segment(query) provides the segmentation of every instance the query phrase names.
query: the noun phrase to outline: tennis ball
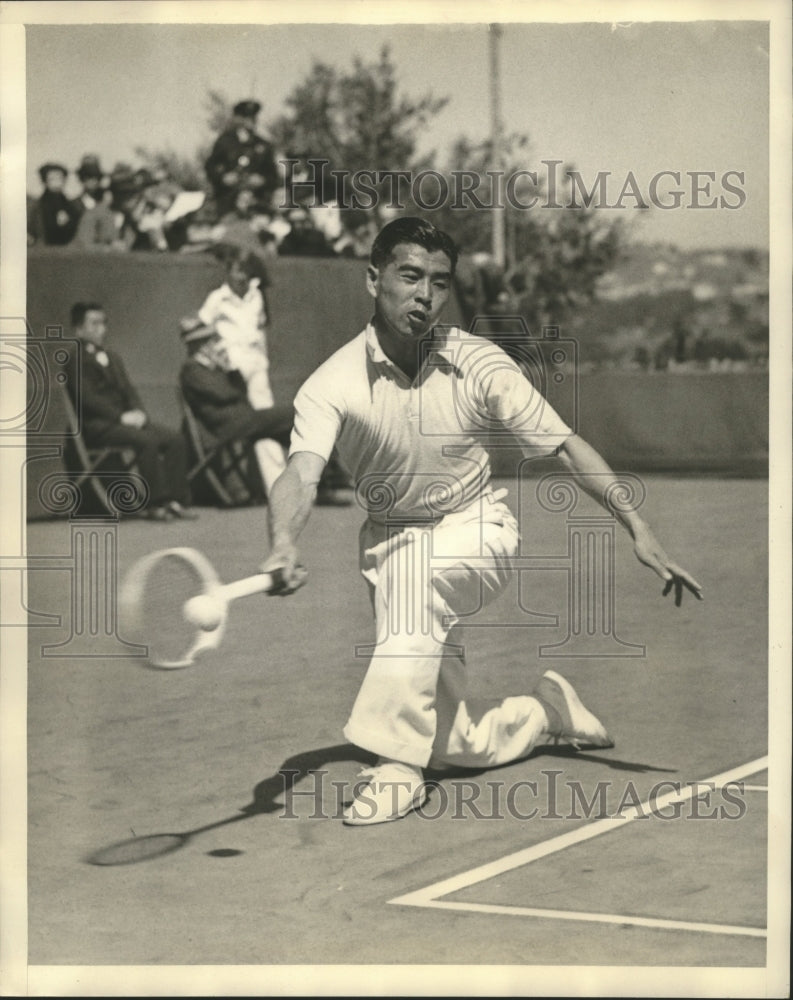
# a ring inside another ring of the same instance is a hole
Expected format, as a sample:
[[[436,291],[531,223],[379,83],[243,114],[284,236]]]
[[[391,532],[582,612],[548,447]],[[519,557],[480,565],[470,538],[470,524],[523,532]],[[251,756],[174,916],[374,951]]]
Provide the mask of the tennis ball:
[[[219,627],[223,618],[223,606],[221,602],[207,594],[192,597],[184,606],[183,613],[186,620],[192,624],[206,631],[212,631]]]

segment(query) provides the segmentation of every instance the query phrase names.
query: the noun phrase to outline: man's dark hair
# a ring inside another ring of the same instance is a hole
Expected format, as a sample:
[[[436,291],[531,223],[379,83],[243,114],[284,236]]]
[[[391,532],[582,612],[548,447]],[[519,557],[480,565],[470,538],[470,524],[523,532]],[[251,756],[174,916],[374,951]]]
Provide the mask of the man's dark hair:
[[[95,302],[77,302],[71,308],[71,324],[73,328],[78,328],[83,325],[86,315],[90,311],[104,311],[103,306]]]
[[[452,238],[429,222],[417,217],[407,216],[388,223],[378,234],[372,246],[370,257],[372,265],[378,268],[387,265],[396,246],[403,244],[416,244],[431,252],[442,251],[450,258],[452,275],[457,265],[458,250]]]

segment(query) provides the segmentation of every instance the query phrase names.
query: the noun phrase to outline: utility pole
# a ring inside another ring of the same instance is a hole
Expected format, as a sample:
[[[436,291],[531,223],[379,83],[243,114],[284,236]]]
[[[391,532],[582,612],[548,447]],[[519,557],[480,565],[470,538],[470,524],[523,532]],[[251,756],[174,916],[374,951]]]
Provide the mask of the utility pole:
[[[504,269],[506,260],[505,241],[504,177],[503,126],[501,112],[500,43],[502,35],[502,27],[498,24],[490,24],[489,29],[490,83],[492,171],[495,180],[493,188],[494,204],[492,211],[492,255],[499,266]]]

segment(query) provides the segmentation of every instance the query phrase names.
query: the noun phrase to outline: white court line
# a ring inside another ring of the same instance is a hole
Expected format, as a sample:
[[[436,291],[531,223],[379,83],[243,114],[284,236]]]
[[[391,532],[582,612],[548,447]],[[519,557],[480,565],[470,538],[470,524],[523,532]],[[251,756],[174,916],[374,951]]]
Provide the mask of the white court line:
[[[487,880],[613,830],[624,829],[627,824],[649,812],[657,812],[669,805],[690,800],[704,784],[719,789],[726,784],[767,769],[769,758],[765,756],[710,778],[688,784],[685,789],[676,790],[626,809],[614,816],[605,818],[459,874],[390,900],[388,904],[451,909],[460,909],[538,916],[559,919],[588,920],[598,922],[638,923],[643,926],[661,926],[733,934],[744,933],[750,936],[766,936],[765,928],[736,928],[725,925],[726,930],[712,931],[720,925],[701,924],[604,914],[549,910],[532,910],[516,907],[448,902],[440,902],[441,897]]]
[[[768,786],[748,785],[743,784],[743,791],[764,792],[768,792]]]
[[[768,935],[764,928],[702,923],[669,919],[580,911],[559,910],[523,907],[506,905],[441,901],[435,900],[423,905],[427,908],[459,910],[473,912],[501,914],[511,916],[526,916],[550,919],[556,919],[639,926],[662,929],[692,931],[763,938]]]

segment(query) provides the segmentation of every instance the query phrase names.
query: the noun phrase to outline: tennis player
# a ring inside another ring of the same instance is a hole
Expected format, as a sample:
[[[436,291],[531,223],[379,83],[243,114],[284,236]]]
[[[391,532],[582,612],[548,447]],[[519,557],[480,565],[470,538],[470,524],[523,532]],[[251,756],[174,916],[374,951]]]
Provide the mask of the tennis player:
[[[450,237],[426,221],[406,216],[385,225],[374,242],[366,278],[375,313],[365,329],[318,368],[299,389],[288,466],[271,491],[269,513],[271,552],[261,569],[283,568],[287,594],[301,585],[297,540],[310,515],[319,478],[335,444],[368,514],[360,532],[360,567],[373,599],[377,641],[343,735],[352,743],[379,756],[377,766],[365,771],[342,818],[349,825],[367,825],[398,819],[426,801],[423,768],[495,766],[509,762],[554,739],[600,747],[614,745],[603,725],[580,701],[569,681],[548,670],[530,693],[475,703],[467,697],[466,666],[454,627],[460,616],[493,600],[505,589],[519,544],[518,526],[500,491],[491,488],[489,458],[483,441],[494,420],[513,432],[526,456],[556,455],[578,484],[621,522],[632,538],[636,557],[663,579],[679,605],[685,588],[701,599],[701,585],[667,556],[635,509],[614,511],[608,499],[617,479],[603,459],[562,421],[505,353],[486,339],[436,326],[448,298],[459,253]]]

